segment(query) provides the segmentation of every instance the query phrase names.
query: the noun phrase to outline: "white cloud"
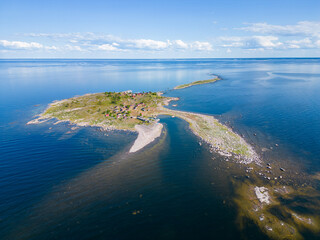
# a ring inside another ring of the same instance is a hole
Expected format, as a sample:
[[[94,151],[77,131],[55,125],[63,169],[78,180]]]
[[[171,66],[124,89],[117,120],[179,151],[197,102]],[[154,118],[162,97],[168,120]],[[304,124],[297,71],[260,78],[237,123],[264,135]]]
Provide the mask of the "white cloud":
[[[250,49],[255,48],[263,48],[268,49],[277,48],[281,47],[283,43],[282,43],[278,41],[278,37],[272,36],[254,36],[246,40],[246,45],[245,47]]]
[[[320,37],[320,22],[302,21],[301,21],[294,25],[273,25],[266,23],[251,23],[247,24],[248,26],[240,28],[239,29],[241,30],[253,32],[257,33],[268,34],[286,36],[313,36]]]
[[[56,50],[59,49],[55,46],[45,46],[37,42],[30,42],[16,41],[0,40],[0,48],[7,50],[35,50],[39,49],[52,50]]]
[[[90,32],[82,33],[34,33],[24,34],[24,37],[34,37],[33,41],[12,41],[0,40],[0,49],[11,51],[14,49],[41,49],[49,51],[57,50],[66,52],[71,51],[86,52],[91,54],[107,52],[111,52],[146,53],[146,52],[155,53],[155,51],[163,53],[171,53],[175,52],[183,54],[200,51],[207,52],[214,51],[212,42],[199,40],[195,41],[185,41],[182,39],[175,39],[171,40],[167,39],[135,38],[122,38],[108,34],[98,34]],[[303,21],[288,25],[274,25],[266,23],[249,23],[238,29],[242,31],[241,36],[233,36],[221,37],[215,40],[214,50],[219,50],[219,47],[224,49],[223,53],[238,52],[232,50],[236,48],[253,51],[298,49],[316,49],[320,48],[320,22]],[[46,46],[50,44],[58,46]]]
[[[137,39],[135,40],[122,40],[122,41],[127,47],[132,48],[144,49],[155,50],[159,50],[167,48],[169,46],[169,42],[158,41],[150,39]]]
[[[204,42],[196,41],[192,43],[191,46],[193,49],[201,51],[211,51],[213,50],[212,45],[208,42]]]
[[[230,48],[231,47],[241,48],[248,49],[260,49],[258,48],[268,49],[281,48],[283,45],[283,43],[279,41],[278,37],[272,36],[253,36],[249,37],[224,37],[220,39],[225,43],[221,46]]]
[[[40,49],[44,47],[42,44],[35,42],[30,42],[14,41],[0,40],[0,46],[4,47],[2,48],[13,49]]]
[[[297,48],[295,49],[304,48],[317,48],[316,43],[314,43],[308,38],[304,38],[306,39],[296,40],[292,40],[285,42],[287,43],[287,47],[290,48]]]
[[[220,38],[226,42],[221,46],[226,47],[237,47],[251,49],[311,49],[320,48],[320,22],[301,21],[296,24],[292,25],[274,25],[266,23],[248,23],[246,27],[238,28],[240,30],[263,34],[267,34],[264,36],[252,36],[242,37]]]
[[[98,46],[98,49],[106,51],[114,51],[118,50],[116,47],[110,44],[105,44]]]
[[[284,40],[280,41],[278,37],[274,36],[251,36],[249,37],[223,37],[219,39],[224,43],[220,46],[227,48],[239,48],[253,50],[264,49],[262,50],[279,49],[283,50],[288,49],[313,49],[320,48],[320,40],[316,40],[308,38],[301,39],[297,40]]]
[[[201,51],[212,51],[212,45],[208,42],[195,41],[188,43],[180,39],[176,40],[168,40],[164,41],[151,39],[124,39],[108,34],[97,34],[88,32],[86,33],[70,33],[66,34],[62,33],[51,34],[41,33],[36,33],[24,34],[27,36],[37,38],[48,38],[55,41],[64,42],[69,45],[76,45],[82,48],[80,49],[94,50],[117,51],[130,51],[138,50],[147,51],[152,50],[150,51],[158,50],[156,51],[173,50],[185,50],[187,49]],[[76,50],[76,47],[72,49],[68,48],[71,50]]]
[[[176,41],[172,41],[171,44],[172,45],[177,48],[184,49],[190,48],[189,47],[189,45],[181,40],[174,40]]]

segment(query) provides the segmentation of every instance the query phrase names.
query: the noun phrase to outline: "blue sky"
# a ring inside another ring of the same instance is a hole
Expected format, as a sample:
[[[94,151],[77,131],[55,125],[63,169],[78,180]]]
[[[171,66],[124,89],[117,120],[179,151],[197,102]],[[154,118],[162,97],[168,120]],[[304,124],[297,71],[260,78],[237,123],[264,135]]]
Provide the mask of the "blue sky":
[[[0,0],[0,58],[165,58],[238,57],[320,57],[320,0],[306,0],[302,1],[290,0],[239,0],[209,1],[205,0],[191,1],[164,0],[158,1],[118,0],[110,1],[54,0],[31,0],[27,1],[7,0]]]

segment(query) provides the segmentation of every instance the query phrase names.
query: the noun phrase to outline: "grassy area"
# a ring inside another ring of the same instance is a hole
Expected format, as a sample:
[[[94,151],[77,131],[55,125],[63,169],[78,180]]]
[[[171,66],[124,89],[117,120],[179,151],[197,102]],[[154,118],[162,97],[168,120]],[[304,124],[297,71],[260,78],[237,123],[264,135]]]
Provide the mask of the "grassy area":
[[[67,120],[76,123],[80,123],[90,125],[97,125],[106,126],[112,128],[134,130],[134,126],[138,124],[148,124],[156,121],[157,114],[156,109],[159,104],[168,99],[155,92],[139,93],[134,93],[130,92],[107,92],[103,93],[89,94],[60,101],[51,104],[47,110],[43,113],[43,117],[57,118],[59,120]]]
[[[216,82],[214,81],[221,80],[217,77],[213,79],[203,80],[201,80],[189,83],[176,86],[174,89],[181,89],[189,87],[196,85],[204,84],[209,83]]]

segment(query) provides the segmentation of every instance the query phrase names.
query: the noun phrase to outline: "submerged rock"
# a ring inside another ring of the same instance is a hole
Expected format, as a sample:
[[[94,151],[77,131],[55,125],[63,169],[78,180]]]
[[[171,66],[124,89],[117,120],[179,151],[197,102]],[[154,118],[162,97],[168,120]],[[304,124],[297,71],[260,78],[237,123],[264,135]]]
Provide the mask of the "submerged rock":
[[[270,202],[270,197],[268,191],[269,190],[265,187],[257,187],[257,186],[255,188],[254,187],[255,193],[258,199],[261,203],[264,203],[269,204]]]

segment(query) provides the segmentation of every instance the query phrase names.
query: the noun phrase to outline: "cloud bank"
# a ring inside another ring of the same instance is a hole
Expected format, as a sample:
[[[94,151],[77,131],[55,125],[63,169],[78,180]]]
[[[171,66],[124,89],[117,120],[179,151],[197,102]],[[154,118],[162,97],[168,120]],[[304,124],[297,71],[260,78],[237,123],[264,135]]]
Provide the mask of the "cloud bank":
[[[164,41],[151,39],[123,39],[112,35],[106,34],[97,34],[88,32],[90,33],[70,33],[66,34],[58,33],[54,34],[42,33],[32,33],[24,34],[24,36],[44,40],[48,39],[55,42],[59,43],[60,47],[56,50],[84,51],[102,51],[109,52],[142,51],[166,51],[170,50],[175,51],[182,51],[186,50],[195,51],[213,51],[213,47],[212,44],[206,41],[200,41],[186,42],[180,39],[176,40],[168,40]]]
[[[182,39],[164,40],[145,38],[122,38],[109,34],[99,34],[90,32],[78,33],[28,33],[15,36],[20,39],[10,40],[0,40],[0,52],[7,52],[38,51],[63,54],[67,56],[78,53],[84,56],[88,55],[93,56],[101,54],[107,56],[111,56],[118,53],[123,54],[134,54],[141,55],[149,54],[148,56],[159,54],[164,55],[170,53],[176,55],[175,53],[188,53],[196,56],[202,54],[207,54],[207,56],[215,56],[212,54],[224,50],[220,52],[230,53],[237,49],[238,52],[242,50],[277,51],[297,51],[300,49],[320,49],[320,22],[300,21],[295,24],[289,25],[274,25],[263,22],[253,23],[245,23],[242,27],[233,29],[232,35],[222,36],[217,36],[208,41],[199,40],[187,41]],[[233,34],[241,32],[238,36]]]
[[[278,35],[283,36],[306,36],[313,37],[311,36],[320,37],[320,22],[302,21],[301,21],[294,25],[273,25],[265,23],[249,23],[246,27],[238,28],[240,30],[257,33],[268,34]]]
[[[266,23],[247,23],[245,27],[235,29],[248,33],[252,33],[255,35],[245,36],[220,37],[221,44],[220,46],[228,48],[236,48],[256,50],[275,50],[298,49],[316,49],[320,48],[320,22],[301,21],[294,25],[273,25]]]

